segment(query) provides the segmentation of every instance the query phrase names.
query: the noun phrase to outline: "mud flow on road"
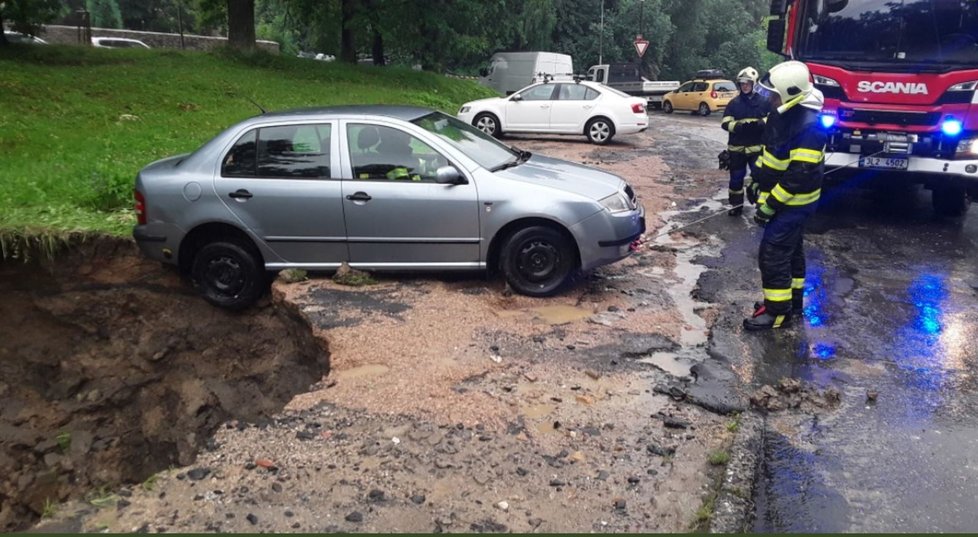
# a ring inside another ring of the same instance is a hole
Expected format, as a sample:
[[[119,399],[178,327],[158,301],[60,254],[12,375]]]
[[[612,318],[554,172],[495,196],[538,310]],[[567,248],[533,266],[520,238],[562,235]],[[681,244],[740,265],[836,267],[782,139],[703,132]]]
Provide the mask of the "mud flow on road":
[[[65,501],[38,527],[43,530],[176,531],[412,531],[568,532],[579,531],[683,531],[709,522],[713,495],[731,437],[732,412],[744,409],[728,374],[706,352],[714,308],[689,294],[702,269],[693,258],[717,254],[722,244],[679,234],[655,239],[629,259],[578,278],[557,298],[535,299],[511,294],[502,281],[479,275],[376,275],[377,284],[354,288],[341,286],[320,274],[300,283],[274,282],[269,305],[252,316],[232,317],[210,311],[192,295],[166,287],[173,307],[141,316],[121,298],[111,303],[108,334],[136,332],[116,320],[136,316],[139,325],[164,321],[181,335],[183,318],[193,312],[198,324],[237,321],[235,337],[204,330],[204,335],[246,347],[223,352],[198,341],[187,353],[189,367],[243,367],[222,355],[250,355],[312,348],[302,336],[267,330],[277,345],[256,348],[260,325],[299,317],[308,337],[328,343],[330,370],[312,388],[304,374],[280,380],[294,396],[265,422],[231,414],[206,441],[195,459],[171,458],[175,465],[151,475],[148,487],[135,482],[108,488],[98,501]],[[572,139],[513,137],[506,142],[533,151],[607,169],[627,179],[647,209],[650,232],[697,214],[718,187],[717,171],[672,168],[653,147],[664,142],[648,134],[621,138],[601,148]],[[221,377],[197,381],[196,387],[250,380]],[[158,371],[167,367],[128,356],[143,370]],[[129,297],[132,283],[100,291]],[[134,405],[133,421],[158,410]],[[23,302],[40,300],[24,290]],[[699,377],[713,380],[702,391]],[[289,368],[271,363],[264,370]]]
[[[328,354],[301,317],[283,308],[262,307],[245,315],[232,315],[213,309],[188,292],[182,280],[155,264],[142,261],[130,240],[99,239],[87,242],[51,262],[43,260],[27,263],[16,260],[0,263],[0,469],[0,530],[22,530],[69,498],[98,498],[123,483],[138,483],[164,468],[191,463],[201,449],[217,449],[211,433],[228,419],[263,420],[281,409],[297,391],[304,390],[328,372]]]

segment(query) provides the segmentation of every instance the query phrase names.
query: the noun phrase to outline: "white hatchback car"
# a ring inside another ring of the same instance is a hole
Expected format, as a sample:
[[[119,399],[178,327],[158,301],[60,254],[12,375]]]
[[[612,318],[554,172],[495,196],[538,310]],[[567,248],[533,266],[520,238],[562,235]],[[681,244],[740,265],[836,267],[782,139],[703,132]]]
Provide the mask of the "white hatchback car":
[[[463,104],[456,117],[491,135],[499,138],[504,133],[530,133],[583,134],[594,144],[606,144],[617,134],[640,133],[649,127],[645,99],[631,96],[602,84],[584,81],[550,81],[531,85],[506,98],[489,98]]]

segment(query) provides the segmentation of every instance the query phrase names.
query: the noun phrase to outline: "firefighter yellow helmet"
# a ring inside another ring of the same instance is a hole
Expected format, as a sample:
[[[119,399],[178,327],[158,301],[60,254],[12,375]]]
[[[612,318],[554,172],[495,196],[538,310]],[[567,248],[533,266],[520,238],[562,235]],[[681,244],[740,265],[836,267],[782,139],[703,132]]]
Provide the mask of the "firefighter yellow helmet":
[[[809,69],[804,63],[792,60],[775,65],[758,83],[764,89],[778,93],[783,104],[782,108],[788,108],[800,102],[810,95],[814,90]]]
[[[752,67],[748,66],[739,72],[736,78],[737,83],[742,83],[747,82],[756,83],[759,77],[758,71]]]

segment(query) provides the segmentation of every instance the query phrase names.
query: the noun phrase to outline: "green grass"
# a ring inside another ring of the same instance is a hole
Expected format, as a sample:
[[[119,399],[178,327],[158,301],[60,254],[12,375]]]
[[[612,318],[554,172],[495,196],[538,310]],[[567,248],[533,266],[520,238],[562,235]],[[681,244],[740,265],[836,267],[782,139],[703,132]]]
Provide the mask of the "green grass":
[[[714,466],[718,466],[725,465],[729,461],[730,457],[728,452],[724,451],[716,451],[711,453],[710,452],[708,459],[710,464]]]
[[[191,151],[229,126],[260,112],[248,99],[252,99],[269,110],[344,104],[376,103],[421,105],[454,113],[462,102],[493,94],[473,82],[405,69],[346,65],[264,54],[238,55],[223,51],[211,54],[165,50],[116,50],[61,46],[0,48],[0,190],[0,237],[8,245],[26,244],[38,237],[50,242],[71,233],[92,231],[128,235],[135,220],[130,208],[133,182],[138,169],[157,159]]]

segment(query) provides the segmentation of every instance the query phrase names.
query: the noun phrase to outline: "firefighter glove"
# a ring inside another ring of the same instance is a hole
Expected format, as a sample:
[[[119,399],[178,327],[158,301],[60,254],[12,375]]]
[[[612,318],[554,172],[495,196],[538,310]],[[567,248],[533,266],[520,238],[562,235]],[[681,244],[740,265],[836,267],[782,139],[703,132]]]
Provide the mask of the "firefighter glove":
[[[775,212],[771,207],[766,204],[761,204],[758,208],[754,215],[753,219],[759,226],[764,227],[769,223]]]
[[[718,161],[720,170],[730,170],[730,155],[729,151],[725,150],[718,154]]]
[[[746,195],[749,202],[754,205],[757,205],[758,199],[759,199],[760,185],[758,181],[753,181],[746,189]]]

